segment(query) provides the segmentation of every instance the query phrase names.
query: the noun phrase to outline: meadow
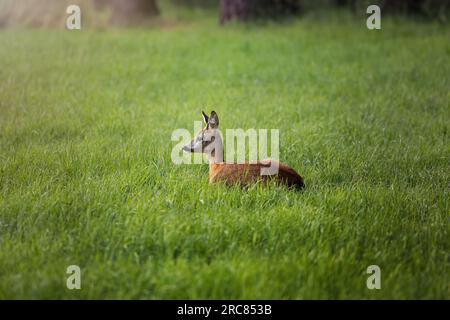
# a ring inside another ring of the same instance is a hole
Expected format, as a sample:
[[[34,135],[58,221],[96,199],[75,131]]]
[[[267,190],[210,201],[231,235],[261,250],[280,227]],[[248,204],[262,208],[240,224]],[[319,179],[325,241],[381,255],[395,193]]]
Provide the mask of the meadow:
[[[227,299],[449,299],[449,217],[450,29],[448,25],[397,18],[383,18],[382,31],[367,30],[364,17],[335,16],[305,17],[282,23],[219,26],[215,16],[140,28],[72,31],[49,29],[2,29],[0,37],[0,298],[77,299],[81,298],[172,299],[204,298]],[[172,130],[179,128],[193,129],[193,121],[201,121],[201,110],[218,112],[222,128],[276,128],[280,130],[280,158],[303,175],[307,187],[300,192],[275,185],[267,187],[257,184],[246,189],[208,184],[208,165],[176,165],[171,162]],[[66,267],[77,264],[82,269],[81,290],[66,289]],[[381,290],[369,290],[366,285],[368,265],[381,266]]]

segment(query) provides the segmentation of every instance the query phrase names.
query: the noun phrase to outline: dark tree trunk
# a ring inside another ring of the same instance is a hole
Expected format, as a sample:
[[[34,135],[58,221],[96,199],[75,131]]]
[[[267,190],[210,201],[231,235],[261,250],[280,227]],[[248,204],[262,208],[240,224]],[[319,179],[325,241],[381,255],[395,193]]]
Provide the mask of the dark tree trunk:
[[[237,19],[243,21],[247,20],[249,18],[251,10],[251,0],[221,0],[220,5],[220,23],[222,24],[233,19]]]

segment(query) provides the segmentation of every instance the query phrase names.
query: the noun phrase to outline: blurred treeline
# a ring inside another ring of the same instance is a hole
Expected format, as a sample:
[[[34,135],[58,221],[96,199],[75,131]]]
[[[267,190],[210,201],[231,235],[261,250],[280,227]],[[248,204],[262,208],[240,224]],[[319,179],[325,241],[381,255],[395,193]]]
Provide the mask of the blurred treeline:
[[[378,5],[381,9],[382,14],[390,14],[405,15],[446,21],[449,12],[449,0],[220,0],[220,18],[222,23],[226,22],[233,19],[245,20],[262,17],[265,18],[281,18],[290,15],[296,15],[324,8],[329,9],[338,8],[342,10],[347,10],[355,14],[366,14],[366,8],[370,5]]]
[[[233,20],[246,21],[258,19],[279,19],[300,15],[318,10],[346,10],[358,15],[365,15],[367,6],[371,4],[376,4],[380,6],[382,14],[403,15],[447,22],[450,8],[449,4],[450,0],[0,0],[0,27],[19,25],[35,27],[46,26],[63,26],[66,18],[65,8],[71,4],[78,4],[82,10],[82,19],[90,25],[124,25],[148,23],[164,13],[164,9],[169,2],[171,8],[177,8],[181,10],[198,9],[214,11],[219,22],[223,24]]]

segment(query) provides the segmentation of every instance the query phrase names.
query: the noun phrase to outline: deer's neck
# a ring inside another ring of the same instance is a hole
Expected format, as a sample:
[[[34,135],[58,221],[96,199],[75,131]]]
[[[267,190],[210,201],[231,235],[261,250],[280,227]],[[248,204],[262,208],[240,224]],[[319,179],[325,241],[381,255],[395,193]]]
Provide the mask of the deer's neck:
[[[219,135],[213,143],[213,147],[211,151],[206,153],[211,168],[211,165],[219,163],[223,163],[224,159],[223,152],[223,143],[220,137]]]

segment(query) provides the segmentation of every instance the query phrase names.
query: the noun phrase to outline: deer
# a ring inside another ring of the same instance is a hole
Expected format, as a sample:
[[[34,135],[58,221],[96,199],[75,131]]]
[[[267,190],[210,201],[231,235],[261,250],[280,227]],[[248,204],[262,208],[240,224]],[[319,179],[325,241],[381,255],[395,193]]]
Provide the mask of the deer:
[[[291,188],[302,189],[305,185],[303,179],[294,169],[283,163],[271,159],[240,163],[231,163],[223,161],[223,144],[219,129],[219,119],[217,113],[213,110],[209,116],[202,110],[202,114],[205,126],[194,138],[191,142],[183,146],[183,151],[194,153],[202,153],[206,154],[209,164],[209,183],[223,182],[228,185],[239,184],[237,185],[247,186],[258,181],[264,181],[275,180],[277,183],[285,185]],[[274,168],[278,170],[269,170]]]

